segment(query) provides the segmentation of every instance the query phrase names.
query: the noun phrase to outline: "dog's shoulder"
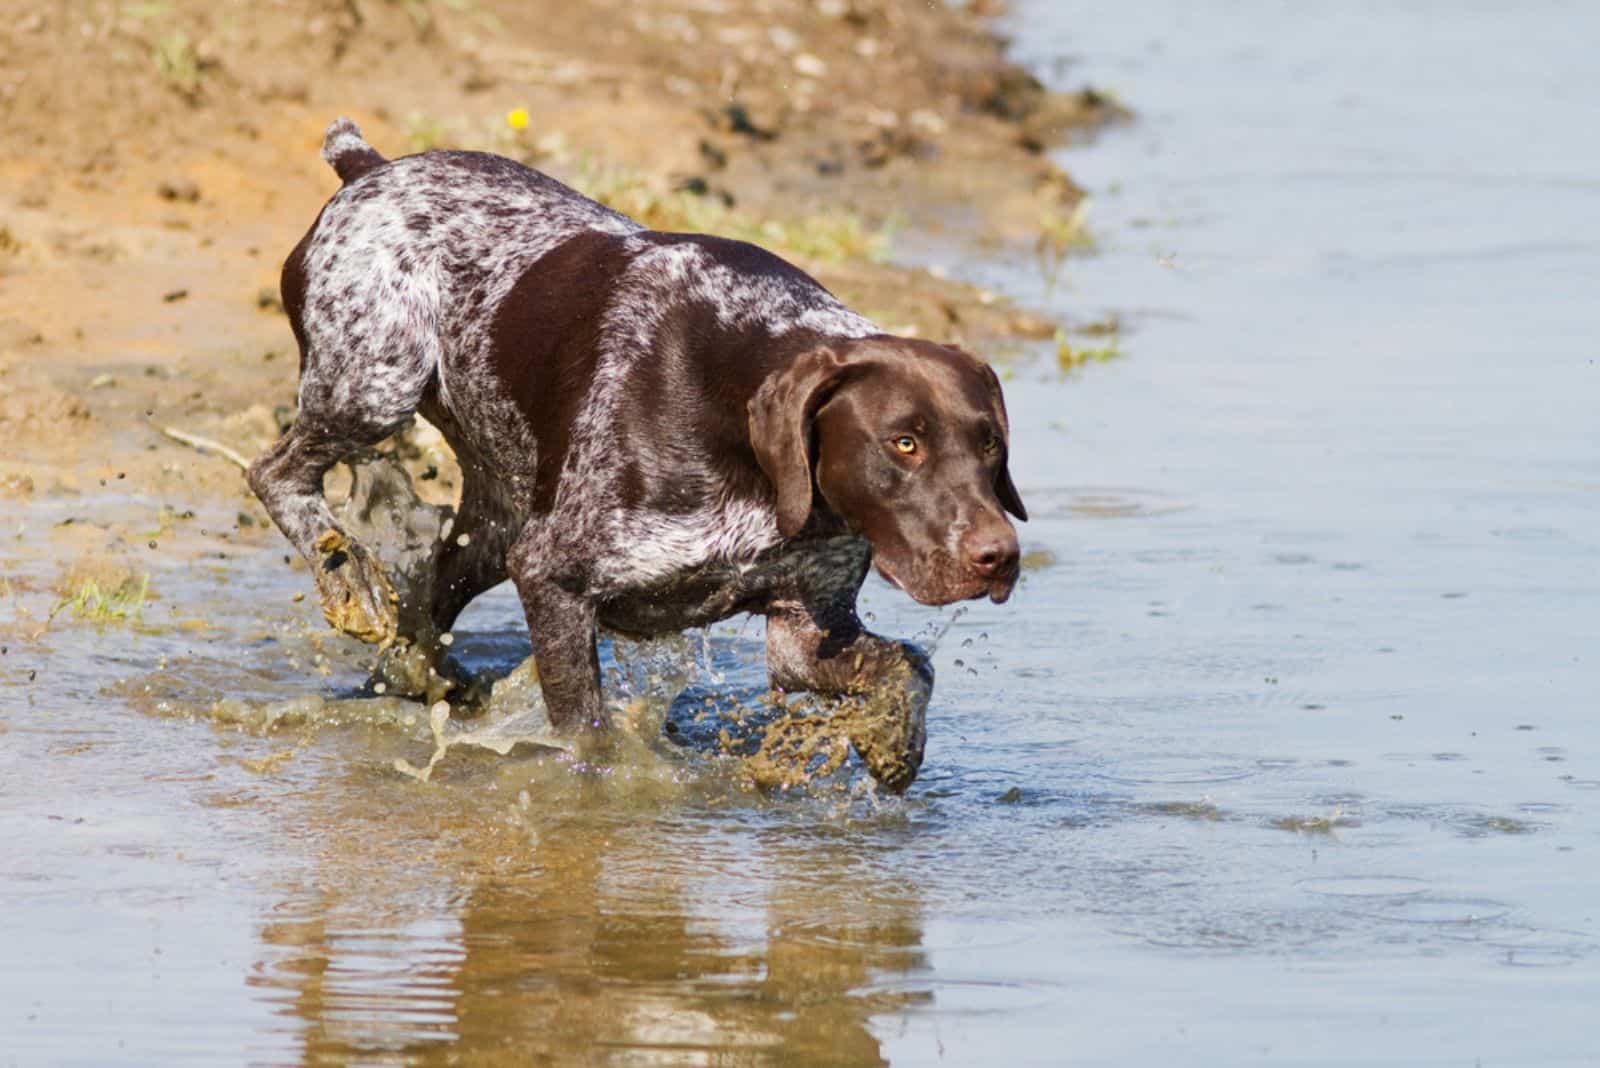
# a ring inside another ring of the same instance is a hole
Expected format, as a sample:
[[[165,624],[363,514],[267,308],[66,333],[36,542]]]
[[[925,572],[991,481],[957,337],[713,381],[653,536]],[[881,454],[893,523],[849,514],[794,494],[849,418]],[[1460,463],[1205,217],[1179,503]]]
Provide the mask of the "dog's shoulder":
[[[710,325],[739,334],[763,333],[776,338],[800,329],[840,337],[862,337],[881,332],[876,324],[846,307],[814,277],[771,251],[748,242],[708,234],[643,231],[629,236],[633,256],[627,273],[637,301],[710,316]]]

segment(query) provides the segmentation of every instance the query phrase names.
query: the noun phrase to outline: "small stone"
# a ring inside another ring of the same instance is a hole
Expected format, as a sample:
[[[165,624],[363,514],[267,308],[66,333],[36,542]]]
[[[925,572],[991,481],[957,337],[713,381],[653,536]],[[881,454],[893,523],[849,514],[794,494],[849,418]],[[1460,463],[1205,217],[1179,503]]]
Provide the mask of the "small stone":
[[[717,146],[702,139],[699,144],[699,154],[710,168],[718,170],[725,168],[728,162],[727,153]]]
[[[948,131],[948,125],[945,119],[937,113],[929,109],[917,109],[910,113],[909,120],[914,128],[931,136],[939,136]]]
[[[160,183],[157,192],[162,199],[184,203],[193,203],[198,201],[201,195],[198,185],[190,179],[181,177],[166,180]]]
[[[775,140],[778,135],[775,130],[758,125],[744,106],[738,103],[734,103],[725,107],[718,118],[718,124],[733,133],[749,137],[755,140],[766,142]]]
[[[31,476],[19,473],[13,473],[0,476],[0,497],[22,497],[30,495],[35,491],[35,483]],[[21,531],[19,526],[19,537]]]
[[[815,55],[808,53],[802,53],[794,57],[793,65],[797,73],[807,77],[820,78],[825,76],[828,68],[825,62]]]
[[[787,54],[799,47],[800,41],[796,34],[782,26],[771,26],[768,31],[768,37],[774,47],[779,51]]]

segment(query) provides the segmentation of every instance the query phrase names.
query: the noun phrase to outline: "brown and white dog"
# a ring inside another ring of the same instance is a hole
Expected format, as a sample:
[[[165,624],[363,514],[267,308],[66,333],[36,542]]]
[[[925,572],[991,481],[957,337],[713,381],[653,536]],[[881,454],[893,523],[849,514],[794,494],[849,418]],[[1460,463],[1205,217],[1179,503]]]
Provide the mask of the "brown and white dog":
[[[768,673],[775,688],[860,694],[893,681],[913,691],[900,751],[891,757],[857,744],[880,783],[903,790],[920,767],[932,669],[914,647],[867,633],[855,614],[856,597],[869,566],[924,605],[1009,595],[1018,575],[1018,539],[1004,512],[1026,518],[1007,469],[1008,427],[999,381],[988,365],[958,349],[890,335],[845,307],[805,273],[756,246],[708,236],[651,231],[530,168],[488,153],[437,151],[386,162],[347,119],[331,124],[321,153],[345,182],[285,262],[281,292],[301,353],[297,421],[249,470],[250,485],[313,571],[329,623],[367,641],[432,649],[470,600],[510,575],[521,597],[551,721],[559,728],[605,730],[596,647],[597,626],[637,636],[671,632],[751,611],[768,617]],[[441,543],[425,603],[400,604],[374,555],[339,528],[322,495],[322,475],[338,460],[395,432],[417,411],[439,427],[460,460],[465,485],[450,537]]]

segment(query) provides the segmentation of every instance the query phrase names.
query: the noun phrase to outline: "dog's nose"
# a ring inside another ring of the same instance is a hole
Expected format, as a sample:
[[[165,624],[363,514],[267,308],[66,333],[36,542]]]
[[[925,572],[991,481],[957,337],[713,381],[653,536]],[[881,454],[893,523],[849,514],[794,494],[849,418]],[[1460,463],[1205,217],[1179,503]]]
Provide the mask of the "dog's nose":
[[[980,527],[968,532],[962,539],[962,549],[966,564],[973,571],[985,578],[995,578],[1010,574],[1016,570],[1019,560],[1019,547],[1015,532],[1007,525],[1003,527]]]

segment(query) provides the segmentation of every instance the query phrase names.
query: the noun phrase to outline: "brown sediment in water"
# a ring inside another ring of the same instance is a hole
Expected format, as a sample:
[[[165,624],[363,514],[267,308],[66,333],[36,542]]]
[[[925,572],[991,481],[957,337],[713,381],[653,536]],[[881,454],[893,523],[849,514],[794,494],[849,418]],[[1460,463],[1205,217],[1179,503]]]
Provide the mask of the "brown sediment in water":
[[[889,688],[871,698],[849,700],[830,710],[816,710],[786,715],[772,722],[761,734],[755,751],[741,756],[744,771],[756,787],[784,791],[806,787],[827,779],[844,766],[853,747],[874,777],[898,792],[915,777],[921,763],[923,726],[920,708],[909,708],[904,695]],[[731,737],[724,742],[727,749],[735,749]]]
[[[673,783],[704,797],[721,793],[816,792],[848,788],[854,777],[839,775],[854,744],[872,771],[903,759],[904,724],[890,699],[852,703],[796,695],[786,704],[771,698],[725,701],[711,728],[690,741],[685,730],[662,730],[674,717],[697,716],[679,703],[685,687],[701,677],[682,637],[645,642],[617,641],[613,648],[619,667],[608,680],[606,694],[614,729],[600,736],[571,736],[551,728],[531,656],[502,677],[479,681],[483,693],[469,706],[441,699],[429,704],[386,694],[341,697],[297,693],[292,672],[268,671],[273,690],[291,697],[216,696],[216,680],[226,666],[203,666],[180,658],[113,683],[105,691],[153,717],[205,723],[227,735],[286,740],[290,746],[248,770],[275,774],[308,747],[326,748],[328,736],[360,730],[368,740],[358,761],[426,784],[485,777],[494,782],[515,782],[529,774],[552,783],[575,777],[626,781],[647,790]]]

